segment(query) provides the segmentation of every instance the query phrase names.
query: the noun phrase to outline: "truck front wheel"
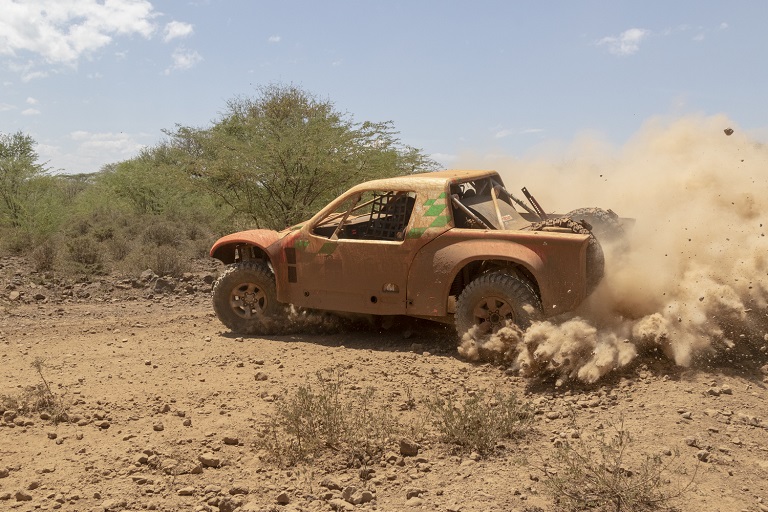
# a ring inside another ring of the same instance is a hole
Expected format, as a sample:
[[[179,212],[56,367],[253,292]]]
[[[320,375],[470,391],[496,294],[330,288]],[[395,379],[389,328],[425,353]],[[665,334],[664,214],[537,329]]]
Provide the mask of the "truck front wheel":
[[[542,316],[542,307],[539,299],[529,282],[521,278],[500,272],[492,272],[478,277],[467,286],[458,297],[455,318],[455,326],[460,337],[477,325],[477,334],[481,336],[491,334],[506,326],[509,321],[524,330]]]
[[[221,322],[235,333],[254,334],[267,334],[273,331],[274,324],[285,306],[277,301],[274,275],[266,263],[259,261],[247,261],[230,265],[215,283],[212,291],[214,311]]]

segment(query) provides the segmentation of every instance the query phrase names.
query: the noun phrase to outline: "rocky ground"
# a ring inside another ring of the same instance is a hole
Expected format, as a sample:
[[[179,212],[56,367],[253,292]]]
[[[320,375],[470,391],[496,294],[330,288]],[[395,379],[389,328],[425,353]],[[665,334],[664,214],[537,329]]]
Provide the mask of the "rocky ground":
[[[768,406],[766,361],[719,362],[710,367],[681,368],[651,356],[590,386],[555,386],[553,379],[525,380],[499,366],[466,362],[457,355],[455,338],[445,329],[424,324],[396,322],[387,330],[341,328],[320,335],[304,332],[262,338],[233,336],[213,316],[208,293],[219,268],[212,262],[178,280],[160,279],[148,272],[136,279],[113,276],[75,281],[28,272],[18,258],[0,258],[0,396],[16,397],[45,381],[66,406],[66,421],[55,422],[47,412],[23,413],[6,400],[0,422],[0,510],[324,511],[329,510],[560,511],[547,489],[547,472],[555,468],[557,448],[565,441],[587,441],[622,424],[634,440],[627,450],[626,466],[631,471],[647,453],[670,465],[659,485],[672,489],[692,482],[671,505],[682,511],[768,511]],[[290,467],[278,465],[264,448],[263,429],[275,421],[277,407],[325,369],[342,369],[344,392],[373,387],[376,406],[386,408],[406,428],[393,435],[389,446],[370,466],[344,465],[344,454],[331,454]],[[443,442],[431,421],[426,403],[436,396],[468,397],[496,391],[513,392],[536,410],[531,432],[520,440],[505,440],[487,457]],[[32,365],[38,357],[45,360],[39,371]]]

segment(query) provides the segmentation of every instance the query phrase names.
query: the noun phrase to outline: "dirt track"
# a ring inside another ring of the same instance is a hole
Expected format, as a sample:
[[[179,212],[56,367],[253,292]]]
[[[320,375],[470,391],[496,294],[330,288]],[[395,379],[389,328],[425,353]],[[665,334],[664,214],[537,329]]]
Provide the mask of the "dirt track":
[[[203,271],[172,291],[158,292],[117,280],[36,288],[29,276],[20,276],[14,259],[1,268],[0,395],[10,395],[41,381],[31,364],[36,357],[46,358],[44,373],[53,390],[71,403],[68,422],[56,424],[33,415],[0,420],[0,510],[330,510],[334,507],[364,510],[512,511],[557,510],[545,492],[543,467],[560,439],[571,435],[575,427],[584,438],[621,419],[634,438],[633,451],[654,454],[677,449],[689,476],[696,472],[693,488],[673,504],[683,511],[768,511],[768,406],[765,375],[756,364],[745,369],[681,369],[665,361],[646,359],[589,387],[559,389],[549,380],[533,381],[510,375],[502,367],[466,362],[457,356],[455,340],[443,330],[409,325],[406,339],[402,325],[383,331],[370,330],[240,339],[227,332],[212,314]],[[507,442],[500,455],[485,459],[451,449],[425,427],[417,457],[401,457],[393,440],[396,457],[374,465],[373,479],[361,480],[359,468],[341,468],[323,461],[284,470],[265,460],[257,448],[258,426],[269,422],[277,404],[323,369],[343,367],[347,388],[375,387],[378,402],[391,404],[393,414],[413,419],[427,412],[423,401],[443,392],[459,397],[483,391],[514,391],[537,408],[534,432],[521,443]],[[328,482],[370,490],[374,501],[359,505],[341,504],[342,491]],[[415,401],[415,411],[400,410],[410,393]],[[210,457],[221,460],[220,467],[203,467]]]

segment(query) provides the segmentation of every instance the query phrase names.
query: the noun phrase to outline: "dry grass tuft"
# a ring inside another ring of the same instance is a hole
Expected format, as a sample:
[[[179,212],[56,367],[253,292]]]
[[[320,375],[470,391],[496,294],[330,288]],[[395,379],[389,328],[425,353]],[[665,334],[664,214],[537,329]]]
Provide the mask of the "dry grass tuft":
[[[531,429],[533,418],[533,410],[529,405],[518,400],[515,395],[497,392],[487,397],[482,392],[467,398],[459,405],[450,397],[446,399],[436,398],[427,403],[433,415],[433,423],[440,433],[444,442],[455,444],[468,451],[472,451],[485,456],[492,454],[503,439],[517,439],[525,436]]]
[[[612,426],[591,437],[563,441],[556,449],[553,463],[543,468],[546,475],[545,487],[562,511],[575,511],[592,510],[604,512],[643,512],[663,510],[673,510],[672,501],[681,496],[690,488],[696,475],[696,471],[689,477],[685,477],[686,470],[679,462],[679,454],[675,452],[670,456],[639,454],[632,453],[632,439],[630,433],[624,429],[623,421],[617,426]]]

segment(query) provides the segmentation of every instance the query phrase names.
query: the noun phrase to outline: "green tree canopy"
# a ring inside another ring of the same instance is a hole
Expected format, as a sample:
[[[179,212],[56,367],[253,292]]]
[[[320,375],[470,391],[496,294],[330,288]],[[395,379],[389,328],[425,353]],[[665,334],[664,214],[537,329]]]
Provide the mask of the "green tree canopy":
[[[38,156],[34,149],[35,143],[32,137],[19,131],[12,134],[0,133],[0,220],[4,219],[15,227],[20,226],[25,207],[24,200],[26,188],[31,180],[46,173],[44,165],[38,162]]]
[[[185,174],[181,173],[176,163],[168,159],[169,148],[165,145],[159,145],[155,147],[142,149],[138,155],[128,160],[104,166],[97,176],[97,184],[106,188],[129,206],[136,214],[173,214],[194,198],[189,196],[191,188]]]
[[[435,170],[438,165],[418,150],[401,143],[391,122],[354,122],[348,115],[338,112],[332,102],[318,99],[295,86],[271,85],[259,89],[260,95],[255,98],[237,98],[229,101],[222,117],[209,128],[176,127],[169,135],[168,143],[185,173],[210,192],[218,196],[240,214],[248,216],[259,227],[279,229],[306,219],[329,200],[356,183],[371,179]]]

